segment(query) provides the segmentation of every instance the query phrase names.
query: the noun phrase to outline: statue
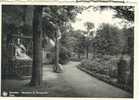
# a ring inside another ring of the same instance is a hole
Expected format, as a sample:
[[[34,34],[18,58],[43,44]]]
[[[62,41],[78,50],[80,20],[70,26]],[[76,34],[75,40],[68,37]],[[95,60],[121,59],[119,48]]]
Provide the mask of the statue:
[[[17,40],[17,44],[15,46],[15,58],[18,60],[32,60],[31,57],[29,57],[26,53],[26,49],[24,45],[20,43],[20,39],[18,38]]]

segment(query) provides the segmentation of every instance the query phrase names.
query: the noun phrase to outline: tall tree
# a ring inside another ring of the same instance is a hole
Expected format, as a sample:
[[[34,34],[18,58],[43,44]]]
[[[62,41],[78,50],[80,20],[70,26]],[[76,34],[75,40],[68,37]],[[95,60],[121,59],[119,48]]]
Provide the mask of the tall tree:
[[[32,73],[32,77],[30,85],[34,86],[41,85],[42,81],[42,43],[41,45],[42,41],[42,17],[41,19],[42,15],[42,7],[40,6],[36,6],[34,7],[33,22],[33,49],[34,47],[33,52],[33,62]]]
[[[62,69],[60,64],[59,63],[59,50],[60,46],[59,41],[61,37],[61,33],[59,29],[58,30],[56,33],[55,38],[55,62],[54,71],[57,72],[62,72]]]
[[[85,44],[85,38],[83,34],[84,33],[86,32],[79,30],[75,31],[73,31],[73,37],[75,38],[75,42],[73,41],[74,42],[73,49],[74,47],[74,52],[77,53],[78,59],[81,59],[81,54],[84,54]]]
[[[116,17],[123,18],[127,20],[129,22],[134,23],[134,15],[135,7],[133,6],[125,6],[121,7],[119,6],[115,6],[117,7],[112,7],[117,13],[116,12]],[[131,32],[129,33],[131,34],[130,37],[128,37],[127,41],[129,49],[128,47],[129,50],[129,53],[128,53],[130,56],[131,57],[130,62],[130,83],[133,88],[133,80],[134,74],[133,76],[134,70],[134,29],[132,28],[128,29],[127,31],[130,31],[128,32],[127,33]],[[125,48],[124,49],[125,51]]]
[[[60,32],[61,34],[65,32],[65,28],[66,22],[71,21],[69,20],[74,20],[74,18],[76,14],[77,10],[76,12],[76,7],[72,6],[51,6],[49,7],[45,7],[44,10],[44,22],[47,22],[43,24],[45,25],[44,30],[48,37],[52,38],[55,42],[55,62],[54,71],[57,72],[62,72],[60,66],[58,62],[59,60],[59,40],[61,36],[58,36]],[[46,28],[47,26],[49,30],[46,31],[45,27]]]
[[[92,35],[91,37],[91,31],[94,27],[94,24],[90,22],[86,22],[84,25],[86,26],[87,32],[85,36],[86,36],[85,40],[86,44],[85,42],[86,50],[86,58],[88,59],[89,48],[91,40]]]

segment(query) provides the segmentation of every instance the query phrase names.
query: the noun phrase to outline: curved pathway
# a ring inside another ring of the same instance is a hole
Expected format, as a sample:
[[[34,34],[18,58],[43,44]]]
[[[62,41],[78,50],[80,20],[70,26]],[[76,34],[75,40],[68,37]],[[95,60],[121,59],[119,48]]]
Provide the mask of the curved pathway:
[[[73,92],[74,91],[79,95],[83,97],[129,97],[133,96],[129,93],[123,90],[108,84],[95,78],[80,70],[76,67],[79,63],[80,62],[69,62],[68,64],[64,66],[64,71],[65,72],[61,73],[62,80],[63,78],[67,84],[73,88]]]

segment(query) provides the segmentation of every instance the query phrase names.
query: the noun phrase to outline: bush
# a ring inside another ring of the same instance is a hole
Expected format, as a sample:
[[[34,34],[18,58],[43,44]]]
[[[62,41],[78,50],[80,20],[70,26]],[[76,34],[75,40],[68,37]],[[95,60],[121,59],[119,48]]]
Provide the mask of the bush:
[[[123,58],[120,58],[120,56],[112,56],[102,55],[102,58],[97,57],[97,56],[93,59],[92,60],[86,59],[81,61],[81,63],[78,68],[79,68],[88,73],[96,77],[97,78],[102,80],[106,82],[114,85],[121,88],[132,92],[133,90],[133,81],[131,77],[130,79],[130,68],[129,70],[130,64],[130,60],[128,56],[123,56]]]
[[[65,64],[69,62],[70,61],[71,53],[70,54],[69,50],[66,50],[68,49],[64,47],[60,47],[59,54],[59,63],[61,64]],[[53,47],[52,53],[53,55],[52,54],[53,58],[52,62],[53,64],[55,60],[55,56],[54,53],[55,55],[54,51],[55,52]]]
[[[70,51],[64,47],[61,47],[59,55],[59,63],[61,64],[65,64],[69,62],[71,55]]]
[[[111,59],[109,62],[109,76],[113,78],[117,78],[118,76],[118,65],[117,65],[119,60],[117,59]]]
[[[126,57],[127,56],[123,56],[120,60],[118,64],[118,81],[121,83],[126,83],[124,84],[130,83],[127,81],[130,81],[130,69],[129,71],[130,64],[130,60],[128,56]]]
[[[102,74],[107,75],[113,78],[117,78],[118,75],[117,70],[118,72],[117,67],[118,59],[113,59],[113,57],[109,57],[111,58],[107,57],[108,58],[105,57],[100,58],[96,57],[94,59],[90,60],[85,59],[81,61],[81,62],[80,66],[89,70],[93,72]]]

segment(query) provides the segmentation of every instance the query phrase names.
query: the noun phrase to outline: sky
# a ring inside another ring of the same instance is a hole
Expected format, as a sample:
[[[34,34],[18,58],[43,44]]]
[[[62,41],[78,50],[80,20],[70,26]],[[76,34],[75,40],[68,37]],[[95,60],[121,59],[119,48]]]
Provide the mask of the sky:
[[[73,24],[72,22],[72,28],[73,26],[74,30],[78,30],[78,29],[86,31],[86,27],[84,25],[85,22],[90,22],[94,23],[95,27],[95,31],[102,23],[105,23],[113,25],[119,28],[121,28],[125,25],[124,24],[122,21],[123,19],[118,18],[114,18],[115,11],[111,9],[107,9],[102,11],[98,10],[94,11],[92,8],[92,7],[88,9],[83,11],[80,15],[80,13],[76,16],[76,20]]]

